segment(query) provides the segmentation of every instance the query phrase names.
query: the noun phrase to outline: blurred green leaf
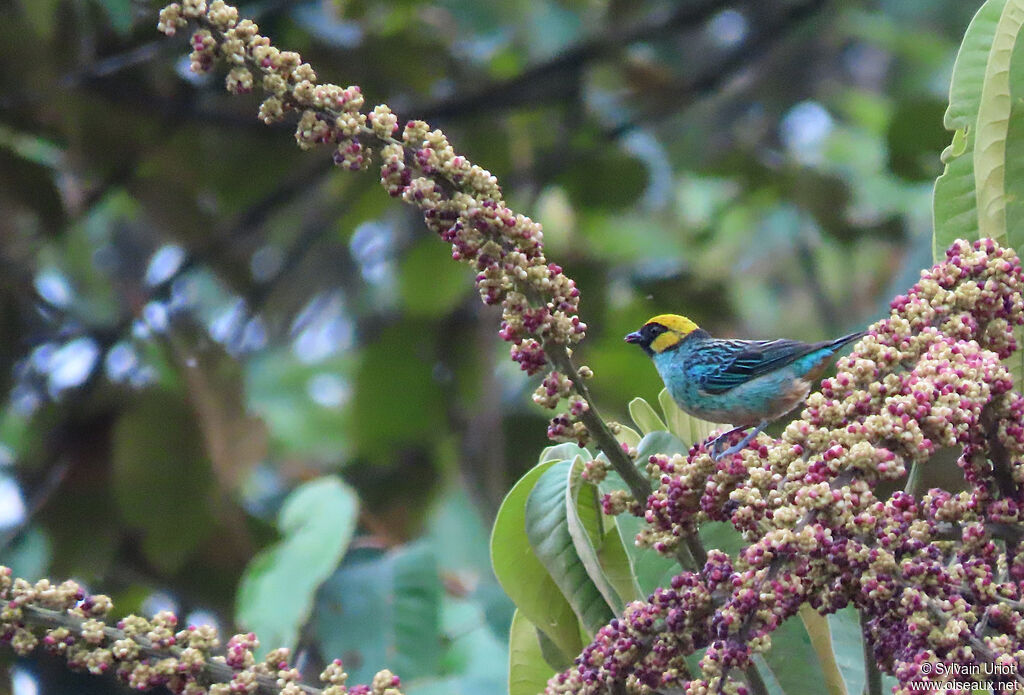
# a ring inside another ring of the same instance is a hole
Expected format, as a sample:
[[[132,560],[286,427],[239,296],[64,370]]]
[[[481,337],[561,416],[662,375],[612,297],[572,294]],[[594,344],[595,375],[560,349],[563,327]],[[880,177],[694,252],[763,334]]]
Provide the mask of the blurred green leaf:
[[[526,503],[525,520],[526,533],[534,552],[572,607],[586,631],[591,635],[614,617],[612,612],[575,548],[567,514],[566,501],[569,485],[569,475],[573,465],[573,461],[562,461],[556,463],[541,475],[530,493]]]
[[[801,621],[795,617],[791,617],[782,623],[771,635],[771,648],[764,658],[779,686],[779,693],[786,695],[838,695],[835,691],[827,690],[825,678],[808,635]]]
[[[489,628],[482,602],[473,597],[454,597],[449,593],[442,598],[441,625],[443,642],[447,647],[442,655],[439,672],[442,678],[449,675],[464,678],[478,676],[492,678],[495,682],[491,685],[503,688],[507,679],[508,655],[508,631],[514,609],[510,612],[508,624],[504,626],[504,633],[497,635]]]
[[[530,546],[526,532],[526,507],[528,498],[538,479],[559,460],[543,460],[519,480],[505,498],[497,515],[491,536],[491,558],[495,573],[503,588],[525,617],[546,633],[562,652],[568,661],[582,650],[579,622],[572,608]]]
[[[304,484],[293,491],[285,501],[279,514],[277,526],[283,537],[281,541],[257,555],[248,566],[240,582],[236,602],[236,617],[240,625],[257,633],[261,640],[260,654],[277,647],[295,648],[300,629],[309,619],[318,587],[334,572],[345,552],[354,532],[358,510],[358,499],[351,489],[337,477],[323,477]]]
[[[728,522],[706,521],[701,523],[698,532],[701,540],[707,550],[718,549],[723,551],[734,557],[747,545],[738,531]]]
[[[509,695],[534,695],[544,691],[548,679],[554,675],[554,669],[545,662],[539,641],[537,628],[517,610],[514,615],[510,631],[509,644],[509,676],[508,689]]]
[[[428,543],[418,542],[384,554],[371,550],[352,551],[341,568],[326,581],[318,594],[312,624],[316,636],[326,654],[340,655],[353,682],[369,682],[378,670],[388,667],[408,681],[438,675],[441,656],[440,620],[442,588],[437,569],[437,558]]]
[[[213,515],[210,506],[214,481],[209,460],[203,448],[202,438],[192,412],[180,397],[166,391],[152,390],[142,395],[118,420],[113,433],[113,491],[117,503],[126,524],[142,533],[141,547],[148,560],[163,571],[171,573],[178,569],[212,530]]]

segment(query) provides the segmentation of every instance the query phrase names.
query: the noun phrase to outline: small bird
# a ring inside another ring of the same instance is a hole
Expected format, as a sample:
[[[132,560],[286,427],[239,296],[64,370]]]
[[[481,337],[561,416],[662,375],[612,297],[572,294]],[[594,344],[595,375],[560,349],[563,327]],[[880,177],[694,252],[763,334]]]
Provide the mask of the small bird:
[[[810,343],[784,339],[765,341],[716,339],[688,318],[673,313],[652,317],[639,330],[626,335],[626,342],[639,345],[652,359],[671,396],[681,409],[694,416],[712,422],[729,422],[737,427],[716,437],[712,444],[712,457],[716,460],[742,450],[767,424],[794,409],[806,399],[814,382],[820,378],[836,352],[866,333],[857,332],[829,341]],[[730,435],[754,427],[736,444],[719,453],[721,444]]]

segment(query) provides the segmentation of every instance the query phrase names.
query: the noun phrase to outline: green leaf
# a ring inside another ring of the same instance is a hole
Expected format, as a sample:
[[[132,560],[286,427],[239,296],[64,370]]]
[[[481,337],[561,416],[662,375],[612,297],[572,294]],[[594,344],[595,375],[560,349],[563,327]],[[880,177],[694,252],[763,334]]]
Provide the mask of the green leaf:
[[[984,76],[978,110],[974,152],[974,164],[978,218],[978,235],[983,238],[992,238],[1002,244],[1006,244],[1006,197],[1005,184],[1006,162],[1006,143],[1011,110],[1010,69],[1015,44],[1024,21],[1024,0],[1008,0],[1001,14],[994,33]]]
[[[628,513],[614,516],[614,522],[619,534],[641,596],[646,596],[661,586],[665,586],[668,580],[680,570],[674,559],[662,556],[652,549],[637,547],[635,543],[636,536],[646,525],[644,521]],[[670,455],[677,453],[686,454],[688,450],[685,444],[668,431],[658,431],[645,436],[638,445],[638,463],[644,464],[651,454],[662,453]],[[614,470],[610,470],[599,486],[600,492],[606,494],[614,490],[628,489],[621,477]]]
[[[147,559],[162,571],[171,573],[179,569],[213,528],[213,514],[207,502],[214,484],[210,463],[202,444],[202,437],[192,412],[182,399],[168,392],[156,390],[146,394],[118,420],[113,433],[113,483],[114,498],[127,525],[142,532],[141,548]]]
[[[816,652],[811,639],[801,621],[795,616],[783,622],[771,635],[772,645],[765,658],[784,695],[839,695],[835,691],[823,688],[827,683],[825,676],[818,662]]]
[[[644,435],[650,434],[655,431],[663,431],[668,429],[666,425],[657,414],[647,401],[642,398],[638,397],[630,401],[628,408],[631,417]]]
[[[1008,243],[1017,251],[1018,255],[1024,254],[1024,41],[1017,41],[1014,47],[1010,67],[1011,108],[1007,128],[1005,158],[1006,172],[1005,176],[1006,198],[1006,232]]]
[[[294,648],[300,629],[309,619],[317,589],[334,571],[345,552],[354,532],[358,509],[358,500],[354,492],[337,477],[323,477],[304,484],[293,491],[286,500],[279,514],[277,525],[283,537],[281,541],[259,553],[247,567],[240,582],[236,603],[236,618],[243,627],[254,631],[260,636],[262,652],[278,647]]]
[[[325,653],[342,656],[353,681],[368,682],[384,664],[409,680],[438,675],[441,661],[441,613],[442,587],[435,554],[428,543],[418,542],[387,553],[369,549],[352,550],[343,564],[323,585],[318,594],[312,623],[315,634]]]
[[[845,683],[847,692],[853,695],[858,695],[864,691],[865,681],[865,671],[862,634],[858,611],[852,606],[848,606],[827,617],[836,664]],[[891,692],[896,682],[893,677],[882,674],[883,692]]]
[[[630,447],[636,447],[641,440],[641,435],[630,427],[620,424],[619,425],[619,432],[615,435],[617,441],[621,444],[625,444]]]
[[[576,551],[570,530],[566,504],[573,461],[562,461],[555,464],[541,475],[527,498],[525,524],[530,546],[573,609],[585,630],[591,635],[614,617],[612,611],[588,573],[585,565]]]
[[[563,654],[567,661],[582,651],[579,623],[572,608],[533,551],[526,535],[526,506],[529,495],[538,479],[558,461],[544,458],[553,450],[573,445],[560,445],[544,450],[541,462],[521,478],[507,495],[498,512],[491,536],[491,559],[494,572],[505,591],[525,617],[545,633]]]
[[[1006,0],[988,0],[978,11],[968,27],[955,62],[951,84],[949,104],[944,119],[946,129],[954,132],[953,144],[943,152],[944,173],[936,179],[933,197],[934,230],[933,241],[933,254],[936,260],[941,260],[947,247],[958,238],[976,238],[978,233],[977,199],[975,184],[974,157],[975,132],[990,49]]]
[[[544,691],[548,679],[554,675],[554,671],[545,661],[538,636],[539,631],[518,609],[513,617],[509,638],[509,695],[535,695]]]
[[[698,532],[702,542],[707,550],[718,549],[734,557],[738,555],[746,545],[740,533],[728,522],[706,521],[700,525]]]
[[[656,454],[665,454],[669,456],[680,454],[684,456],[688,455],[689,445],[671,432],[667,431],[656,431],[645,436],[637,447],[638,451],[637,464],[642,467],[646,466],[649,457]]]
[[[659,403],[663,411],[668,430],[677,437],[687,446],[687,451],[680,452],[686,454],[689,447],[706,440],[714,430],[724,428],[722,424],[713,423],[697,418],[686,413],[679,408],[671,397],[667,389],[663,389],[659,394]]]
[[[614,613],[621,614],[624,607],[622,600],[604,571],[599,554],[605,535],[601,508],[598,500],[597,487],[582,478],[584,460],[578,456],[571,466],[565,500],[568,529],[577,554],[588,575]]]
[[[572,460],[577,456],[582,456],[589,459],[592,455],[588,450],[573,443],[567,442],[543,448],[539,458],[539,463],[568,460]]]
[[[817,664],[822,668],[825,687],[829,695],[848,695],[833,649],[829,627],[828,619],[816,611],[808,604],[804,604],[799,611],[799,615],[810,641],[817,656]]]
[[[639,588],[633,575],[631,565],[617,525],[610,525],[607,529],[598,554],[601,566],[605,575],[623,602],[627,603],[641,598]]]

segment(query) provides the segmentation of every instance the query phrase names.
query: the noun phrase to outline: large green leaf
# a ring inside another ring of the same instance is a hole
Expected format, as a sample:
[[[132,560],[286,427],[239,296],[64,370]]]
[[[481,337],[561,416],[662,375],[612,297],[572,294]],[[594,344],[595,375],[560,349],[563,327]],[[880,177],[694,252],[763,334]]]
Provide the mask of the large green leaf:
[[[632,571],[628,554],[624,546],[618,527],[611,523],[607,528],[598,554],[602,570],[622,601],[626,603],[641,598],[638,585]]]
[[[1005,202],[1006,234],[1008,242],[1020,255],[1024,255],[1024,41],[1017,41],[1014,46],[1010,66],[1010,112],[1007,126],[1005,158],[1006,173],[1005,178],[1006,197]]]
[[[974,150],[974,164],[978,217],[978,232],[981,237],[993,238],[1001,244],[1006,244],[1006,200],[1005,181],[1008,127],[1011,113],[1011,62],[1017,37],[1024,22],[1024,0],[1008,0],[1002,11],[993,36],[983,80],[978,110]]]
[[[554,675],[554,670],[545,662],[542,652],[537,628],[517,610],[513,617],[509,638],[509,676],[508,689],[509,695],[535,695],[544,691],[548,679]]]
[[[569,660],[582,650],[579,622],[572,608],[534,553],[526,536],[526,506],[529,495],[539,478],[558,461],[543,457],[558,447],[551,447],[544,452],[541,462],[520,479],[505,498],[496,517],[491,538],[491,559],[495,574],[505,591],[525,617],[545,633],[563,654],[565,659]],[[559,445],[565,447],[571,446],[579,450],[575,445]]]
[[[585,630],[592,635],[615,616],[591,577],[574,544],[567,512],[566,501],[569,491],[569,481],[573,461],[561,461],[550,467],[537,481],[527,499],[525,523],[527,536],[535,554],[572,607]]]
[[[300,629],[309,619],[317,589],[335,570],[350,542],[355,528],[358,506],[356,494],[337,477],[323,477],[304,484],[290,494],[281,509],[277,525],[283,537],[281,541],[257,555],[246,569],[240,583],[236,604],[236,618],[241,625],[256,632],[261,637],[261,650],[279,647],[294,648]]]
[[[386,666],[409,680],[439,675],[442,648],[440,631],[442,587],[434,551],[428,543],[419,542],[387,553],[366,549],[352,551],[342,566],[323,585],[317,596],[317,604],[312,624],[317,638],[326,654],[341,656],[353,681],[368,682],[379,669]]]
[[[602,513],[598,498],[597,486],[582,479],[583,459],[577,456],[572,465],[565,494],[566,518],[569,533],[578,556],[591,580],[604,598],[609,607],[617,614],[621,614],[624,606],[619,594],[605,573],[600,554],[605,538],[605,532]]]
[[[957,238],[976,238],[978,234],[978,222],[974,164],[974,148],[978,115],[991,46],[1006,0],[988,0],[979,10],[968,27],[954,66],[950,90],[950,102],[944,118],[945,128],[954,132],[953,143],[941,154],[946,171],[936,180],[933,201],[934,227],[933,252],[936,259],[942,258],[946,248]]]

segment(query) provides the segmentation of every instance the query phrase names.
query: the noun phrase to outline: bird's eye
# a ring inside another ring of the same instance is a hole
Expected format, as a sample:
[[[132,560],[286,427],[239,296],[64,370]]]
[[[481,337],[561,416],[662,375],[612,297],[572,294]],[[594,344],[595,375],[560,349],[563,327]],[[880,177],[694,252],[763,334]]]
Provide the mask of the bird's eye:
[[[666,328],[659,324],[653,324],[649,327],[649,331],[652,337],[659,335],[665,332]]]

